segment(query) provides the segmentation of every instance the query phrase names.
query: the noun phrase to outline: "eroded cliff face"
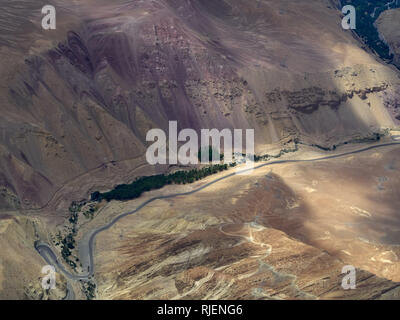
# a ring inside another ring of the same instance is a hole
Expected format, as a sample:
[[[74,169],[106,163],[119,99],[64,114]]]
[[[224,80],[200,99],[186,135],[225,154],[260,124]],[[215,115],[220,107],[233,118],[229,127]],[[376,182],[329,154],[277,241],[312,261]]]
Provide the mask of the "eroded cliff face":
[[[168,129],[168,120],[177,120],[180,128],[255,128],[256,151],[262,154],[268,144],[287,141],[297,138],[305,142],[332,145],[356,136],[364,136],[398,124],[399,73],[381,64],[363,50],[350,34],[340,28],[340,14],[329,1],[273,1],[251,2],[239,0],[155,1],[118,1],[110,4],[106,1],[75,1],[70,4],[50,1],[59,9],[57,31],[45,31],[40,28],[42,3],[25,0],[25,14],[19,7],[9,4],[1,20],[7,24],[12,17],[19,17],[13,28],[16,38],[5,32],[0,35],[1,72],[0,165],[0,207],[4,209],[33,208],[45,206],[58,190],[59,194],[55,201],[83,198],[92,189],[126,181],[134,175],[133,170],[145,164],[142,157],[146,149],[145,135],[150,128]],[[83,181],[73,179],[92,171]],[[72,183],[66,191],[61,188],[67,183]]]

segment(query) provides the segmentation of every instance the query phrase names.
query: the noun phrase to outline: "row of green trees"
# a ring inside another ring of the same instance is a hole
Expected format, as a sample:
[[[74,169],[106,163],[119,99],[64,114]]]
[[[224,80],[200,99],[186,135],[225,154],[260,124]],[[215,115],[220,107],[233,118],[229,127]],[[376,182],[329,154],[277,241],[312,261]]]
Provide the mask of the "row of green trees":
[[[198,158],[199,162],[201,162],[203,153],[208,154],[207,159],[210,163],[211,162],[216,160],[223,161],[224,157],[224,154],[219,152],[219,151],[211,146],[207,147],[209,148],[200,148],[198,152]]]
[[[65,237],[60,239],[61,250],[61,254],[64,260],[76,271],[77,264],[75,263],[80,260],[76,257],[72,256],[72,251],[75,247],[76,244],[75,239],[77,232],[78,215],[80,210],[83,205],[83,203],[73,201],[69,209],[70,215],[69,219],[70,227],[68,228],[68,232]]]
[[[139,178],[130,184],[119,185],[112,190],[104,193],[96,192],[92,193],[91,197],[91,201],[100,201],[104,200],[108,201],[115,200],[123,201],[130,200],[140,197],[145,192],[160,189],[166,185],[175,184],[189,184],[202,179],[206,177],[228,169],[230,167],[236,166],[233,164],[229,165],[225,164],[218,164],[199,169],[195,169],[188,171],[179,171],[175,173],[166,175],[158,175]]]

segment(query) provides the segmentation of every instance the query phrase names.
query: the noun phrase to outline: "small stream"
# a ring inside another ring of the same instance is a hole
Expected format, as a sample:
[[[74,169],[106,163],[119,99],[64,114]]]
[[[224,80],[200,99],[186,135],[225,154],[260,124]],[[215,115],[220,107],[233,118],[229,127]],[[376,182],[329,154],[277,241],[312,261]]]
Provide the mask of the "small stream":
[[[394,5],[395,8],[396,6],[400,5],[400,0],[393,0],[393,1],[386,3],[383,7],[385,7],[386,7],[386,10],[390,10],[392,5]],[[376,12],[377,10],[382,8],[382,7],[382,6],[378,7],[375,7],[373,13],[371,15],[372,18],[375,18],[376,14]]]

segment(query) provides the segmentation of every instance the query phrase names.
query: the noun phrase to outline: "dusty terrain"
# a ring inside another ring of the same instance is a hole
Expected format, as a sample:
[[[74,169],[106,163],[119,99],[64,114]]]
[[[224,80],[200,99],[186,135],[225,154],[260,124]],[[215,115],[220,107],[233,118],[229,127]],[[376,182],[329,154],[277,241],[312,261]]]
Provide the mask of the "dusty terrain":
[[[177,120],[180,128],[255,128],[257,154],[281,149],[296,139],[305,145],[315,144],[325,148],[397,127],[400,122],[400,78],[398,70],[368,53],[351,33],[342,30],[340,13],[329,0],[262,0],[157,0],[153,1],[119,0],[45,1],[57,8],[57,30],[41,30],[41,11],[44,1],[30,0],[4,2],[0,16],[0,223],[0,299],[62,299],[66,294],[66,281],[61,277],[57,291],[45,292],[40,288],[41,268],[45,263],[34,249],[34,242],[39,239],[51,243],[57,231],[67,223],[71,201],[86,199],[93,190],[107,190],[120,183],[130,182],[136,177],[177,169],[148,166],[143,156],[147,146],[145,135],[150,128],[167,128],[169,120]],[[136,215],[123,220],[98,238],[96,252],[98,298],[233,298],[398,298],[398,202],[398,151],[394,148],[346,159],[312,164],[284,165],[256,172],[252,177],[238,177],[187,198],[159,201]],[[93,226],[99,226],[147,198],[124,203],[112,203],[78,231],[78,239]],[[345,263],[358,267],[359,290],[345,292],[340,288],[341,269]],[[294,154],[300,158],[317,155],[318,148]],[[85,298],[76,287],[76,298]],[[159,193],[181,188],[174,186]]]
[[[250,176],[236,176],[193,195],[163,201],[159,200],[132,216],[126,217],[108,231],[100,234],[97,240],[95,260],[99,299],[333,299],[400,299],[400,226],[398,208],[400,199],[398,193],[400,173],[399,147],[391,147],[381,151],[373,151],[360,155],[312,163],[275,165],[271,167],[259,169]],[[357,267],[357,290],[344,291],[341,287],[342,268],[345,264]],[[111,203],[102,214],[106,216],[131,210],[141,201]],[[301,157],[315,157],[317,153],[306,152]],[[163,194],[174,192],[165,188]],[[185,188],[196,188],[195,184]]]
[[[8,1],[0,17],[1,24],[8,27],[0,31],[0,83],[2,116],[0,120],[0,209],[9,210],[45,208],[50,215],[63,215],[70,202],[85,197],[92,191],[128,181],[136,174],[125,174],[144,164],[139,160],[146,150],[145,134],[151,128],[167,128],[168,120],[178,120],[179,128],[255,128],[256,152],[263,153],[270,143],[282,143],[298,138],[307,143],[329,147],[357,136],[366,136],[398,124],[395,109],[398,104],[400,78],[398,72],[382,64],[361,48],[361,44],[341,28],[340,12],[328,0],[274,1],[215,0],[177,1],[109,1],[92,0],[67,2],[54,0],[48,2],[57,8],[57,30],[47,31],[41,29],[41,1]]]
[[[0,240],[1,244],[0,261],[0,299],[31,299],[35,300],[52,299],[63,299],[66,294],[66,285],[64,277],[58,273],[57,278],[57,289],[47,291],[42,289],[41,282],[44,275],[40,272],[45,264],[42,259],[34,249],[34,241],[40,238],[45,239],[48,231],[44,227],[39,219],[17,216],[13,216],[5,214],[0,214]]]

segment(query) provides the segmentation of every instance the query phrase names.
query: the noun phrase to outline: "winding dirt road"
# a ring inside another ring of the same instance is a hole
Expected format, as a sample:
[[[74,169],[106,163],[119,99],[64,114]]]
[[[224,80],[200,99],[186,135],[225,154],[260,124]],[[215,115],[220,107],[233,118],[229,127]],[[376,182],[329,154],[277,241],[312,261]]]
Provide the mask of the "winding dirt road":
[[[94,248],[96,236],[100,233],[110,228],[116,223],[125,217],[136,213],[149,204],[158,200],[169,199],[181,196],[186,196],[191,195],[207,188],[210,186],[234,176],[238,174],[242,174],[254,170],[278,164],[292,163],[313,162],[339,158],[351,155],[365,152],[371,150],[383,148],[396,145],[400,145],[400,142],[392,142],[363,148],[358,150],[346,152],[339,154],[312,159],[302,160],[278,160],[262,164],[250,169],[245,169],[235,172],[214,180],[194,190],[188,192],[171,194],[171,195],[153,197],[139,205],[135,210],[121,214],[104,226],[88,233],[81,241],[79,245],[80,253],[79,252],[80,257],[86,257],[86,262],[84,266],[88,269],[88,273],[83,275],[74,275],[67,271],[60,262],[53,250],[48,244],[40,241],[35,241],[35,248],[37,251],[48,264],[53,266],[64,274],[69,280],[78,281],[80,280],[87,281],[94,275]],[[74,297],[76,296],[73,292],[69,292],[67,296]],[[73,289],[69,286],[69,291]]]

